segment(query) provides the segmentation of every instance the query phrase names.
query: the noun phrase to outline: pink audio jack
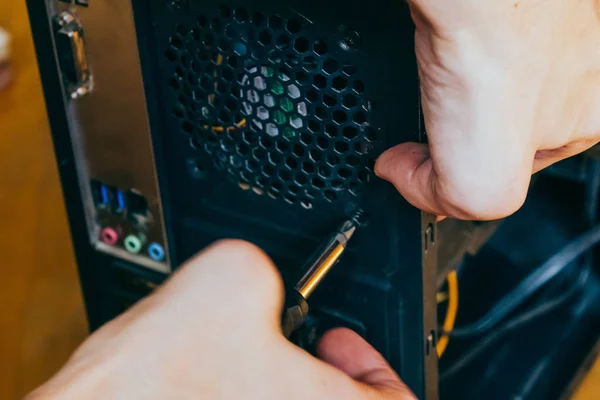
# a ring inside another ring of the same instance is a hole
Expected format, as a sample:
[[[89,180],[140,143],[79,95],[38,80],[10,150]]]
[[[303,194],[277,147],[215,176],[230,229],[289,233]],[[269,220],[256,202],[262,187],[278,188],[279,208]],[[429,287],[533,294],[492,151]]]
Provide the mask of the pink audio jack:
[[[100,239],[103,243],[107,245],[114,246],[118,241],[121,235],[120,234],[118,230],[110,227],[106,227],[101,230],[100,235]]]

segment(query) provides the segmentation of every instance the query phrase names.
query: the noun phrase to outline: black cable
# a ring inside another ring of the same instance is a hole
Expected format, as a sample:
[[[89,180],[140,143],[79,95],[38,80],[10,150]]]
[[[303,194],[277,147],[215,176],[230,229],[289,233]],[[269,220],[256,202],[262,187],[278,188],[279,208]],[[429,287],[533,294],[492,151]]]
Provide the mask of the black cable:
[[[588,162],[588,171],[589,177],[586,184],[585,191],[584,211],[586,223],[591,226],[596,223],[598,216],[598,208],[600,200],[600,160],[593,158],[589,158],[585,160]]]
[[[576,259],[600,242],[600,223],[573,240],[531,273],[515,288],[507,294],[489,311],[481,318],[477,321],[462,328],[456,328],[448,334],[453,337],[469,337],[479,335],[487,332],[519,307],[530,297],[559,274]]]
[[[557,297],[545,301],[535,306],[521,314],[512,318],[466,351],[448,368],[440,375],[440,382],[451,378],[463,369],[491,346],[506,334],[523,326],[537,318],[542,316],[550,312],[567,303],[585,285],[591,274],[591,268],[585,268],[579,275],[577,280],[570,289]]]

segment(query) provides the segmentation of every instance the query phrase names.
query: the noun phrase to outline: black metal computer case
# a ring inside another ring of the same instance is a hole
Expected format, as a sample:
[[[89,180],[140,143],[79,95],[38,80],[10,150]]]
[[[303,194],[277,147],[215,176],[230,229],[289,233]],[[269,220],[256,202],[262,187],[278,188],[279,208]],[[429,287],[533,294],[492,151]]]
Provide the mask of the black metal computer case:
[[[369,222],[356,236],[339,266],[315,294],[312,330],[341,325],[356,329],[381,351],[420,398],[437,398],[435,339],[437,328],[435,298],[435,219],[409,206],[390,185],[373,177],[374,160],[382,150],[403,141],[424,141],[419,110],[419,91],[413,44],[413,28],[406,3],[384,1],[366,6],[364,2],[274,1],[235,1],[213,2],[180,0],[88,1],[77,2],[29,1],[30,14],[91,329],[113,317],[188,258],[218,238],[234,237],[249,240],[270,253],[286,279],[296,279],[302,265],[322,239],[347,216],[363,207]]]
[[[389,184],[373,176],[374,161],[382,151],[403,141],[426,141],[420,111],[418,78],[413,44],[414,29],[407,4],[401,1],[365,1],[267,0],[227,0],[212,2],[197,0],[28,0],[30,16],[89,322],[92,330],[114,317],[149,292],[189,257],[219,238],[241,238],[259,245],[274,259],[286,281],[295,282],[303,264],[322,239],[343,220],[362,208],[369,222],[357,232],[341,262],[314,295],[311,319],[295,340],[308,349],[322,330],[343,325],[360,333],[381,352],[420,399],[438,399],[437,313],[436,292],[448,270],[464,262],[464,253],[475,254],[499,225],[446,221],[442,230],[434,217],[412,208]],[[451,382],[445,398],[461,398],[461,389],[474,376]],[[496,398],[509,398],[499,389]]]

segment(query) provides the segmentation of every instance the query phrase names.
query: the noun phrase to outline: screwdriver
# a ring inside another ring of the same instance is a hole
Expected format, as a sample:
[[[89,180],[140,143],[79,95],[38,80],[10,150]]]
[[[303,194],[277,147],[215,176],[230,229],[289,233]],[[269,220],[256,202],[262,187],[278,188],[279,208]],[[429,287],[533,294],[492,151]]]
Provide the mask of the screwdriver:
[[[355,232],[361,223],[362,211],[358,211],[354,216],[343,223],[328,239],[324,244],[308,261],[305,267],[305,273],[296,285],[292,290],[286,290],[285,306],[282,319],[282,330],[285,337],[289,338],[294,331],[303,325],[307,317],[309,309],[307,300],[331,269],[339,260],[346,247],[348,242]]]

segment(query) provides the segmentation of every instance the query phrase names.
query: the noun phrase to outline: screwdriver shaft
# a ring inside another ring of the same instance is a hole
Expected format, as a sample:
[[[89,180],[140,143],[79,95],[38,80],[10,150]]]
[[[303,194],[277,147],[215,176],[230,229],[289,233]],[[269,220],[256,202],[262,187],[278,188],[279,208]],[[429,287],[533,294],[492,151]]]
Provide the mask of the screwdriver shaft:
[[[306,299],[311,295],[318,285],[336,263],[345,249],[343,245],[336,242],[336,243],[333,247],[329,246],[325,253],[322,254],[309,269],[296,286],[296,290]]]

